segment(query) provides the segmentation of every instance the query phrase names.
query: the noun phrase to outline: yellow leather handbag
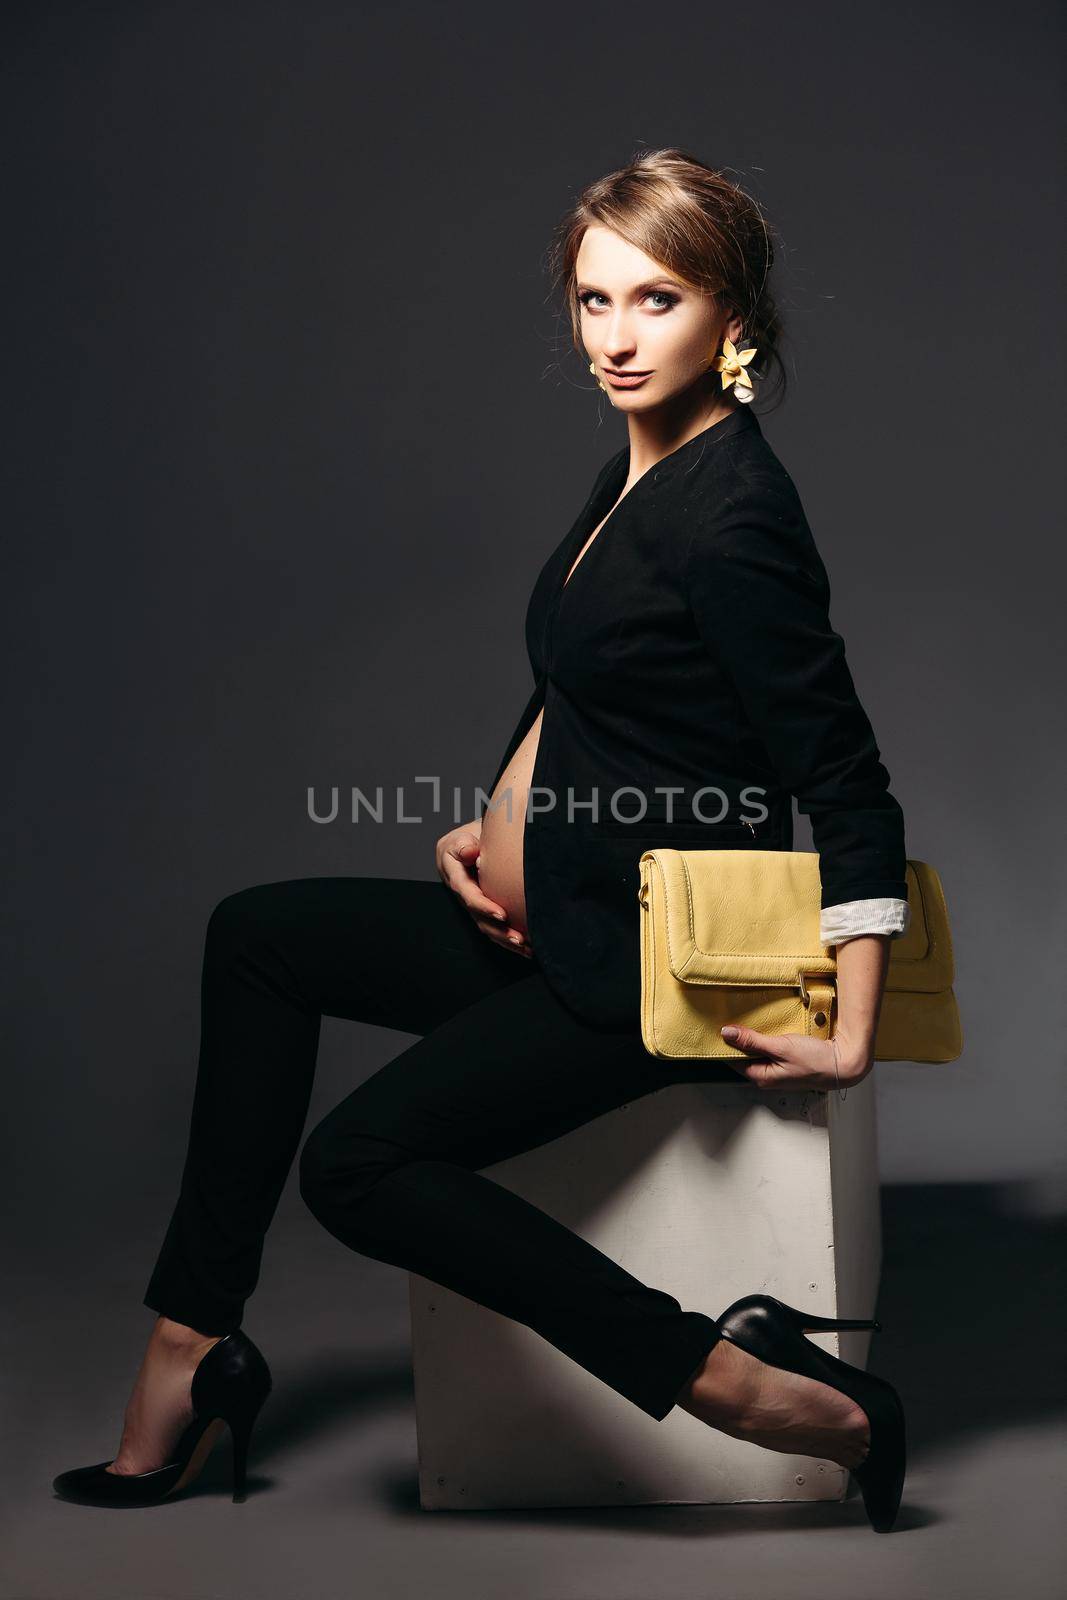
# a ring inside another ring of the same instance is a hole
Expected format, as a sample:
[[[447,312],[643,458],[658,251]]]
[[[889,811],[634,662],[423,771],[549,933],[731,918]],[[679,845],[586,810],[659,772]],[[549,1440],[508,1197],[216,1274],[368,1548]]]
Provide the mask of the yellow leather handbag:
[[[734,1023],[772,1034],[796,1032],[829,1040],[837,1025],[835,951],[820,942],[821,884],[818,853],[797,851],[655,848],[640,856],[641,1030],[645,1048],[654,1056],[685,1059],[745,1056],[721,1037],[720,1027]],[[938,872],[925,862],[907,861],[906,879],[911,918],[908,933],[893,939],[874,1052],[876,1060],[947,1062],[959,1058],[963,1047],[960,1017],[954,991],[954,956],[944,893]]]

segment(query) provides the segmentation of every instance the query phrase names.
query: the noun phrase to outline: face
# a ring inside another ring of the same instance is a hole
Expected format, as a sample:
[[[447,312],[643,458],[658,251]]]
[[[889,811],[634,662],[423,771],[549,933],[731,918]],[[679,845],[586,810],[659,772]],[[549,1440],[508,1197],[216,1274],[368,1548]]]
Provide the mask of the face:
[[[689,286],[610,229],[597,225],[586,229],[576,259],[576,285],[580,306],[580,327],[585,347],[617,409],[634,412],[657,407],[700,381],[713,398],[721,396],[721,377],[710,365],[722,349],[723,337],[740,338],[741,318],[723,315],[712,296]],[[630,383],[613,377],[612,371],[644,375]]]

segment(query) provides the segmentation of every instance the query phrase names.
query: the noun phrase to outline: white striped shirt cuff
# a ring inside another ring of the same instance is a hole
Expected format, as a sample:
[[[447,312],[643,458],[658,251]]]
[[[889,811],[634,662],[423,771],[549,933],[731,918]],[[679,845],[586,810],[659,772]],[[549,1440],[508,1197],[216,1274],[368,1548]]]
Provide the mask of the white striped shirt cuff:
[[[842,903],[821,909],[820,940],[824,945],[839,945],[849,939],[866,934],[887,934],[895,938],[907,932],[911,922],[911,908],[906,900],[894,898],[871,898]]]

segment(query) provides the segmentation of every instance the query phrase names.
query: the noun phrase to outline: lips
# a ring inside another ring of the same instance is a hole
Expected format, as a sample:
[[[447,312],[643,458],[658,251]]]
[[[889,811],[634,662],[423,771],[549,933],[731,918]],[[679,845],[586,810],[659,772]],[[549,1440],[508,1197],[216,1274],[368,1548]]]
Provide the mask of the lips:
[[[623,372],[615,371],[609,368],[604,368],[608,380],[614,387],[623,388],[635,387],[647,380],[652,372]]]

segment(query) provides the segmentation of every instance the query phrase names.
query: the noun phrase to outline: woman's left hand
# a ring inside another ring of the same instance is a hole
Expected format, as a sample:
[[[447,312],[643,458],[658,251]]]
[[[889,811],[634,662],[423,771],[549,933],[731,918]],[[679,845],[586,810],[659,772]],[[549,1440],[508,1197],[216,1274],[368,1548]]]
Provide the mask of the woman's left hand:
[[[873,1067],[873,1056],[850,1045],[839,1033],[832,1042],[795,1033],[776,1035],[765,1034],[749,1028],[728,1026],[721,1029],[722,1037],[734,1047],[759,1058],[747,1061],[724,1058],[738,1073],[760,1088],[772,1090],[832,1090],[837,1087],[845,1088],[861,1081]]]

